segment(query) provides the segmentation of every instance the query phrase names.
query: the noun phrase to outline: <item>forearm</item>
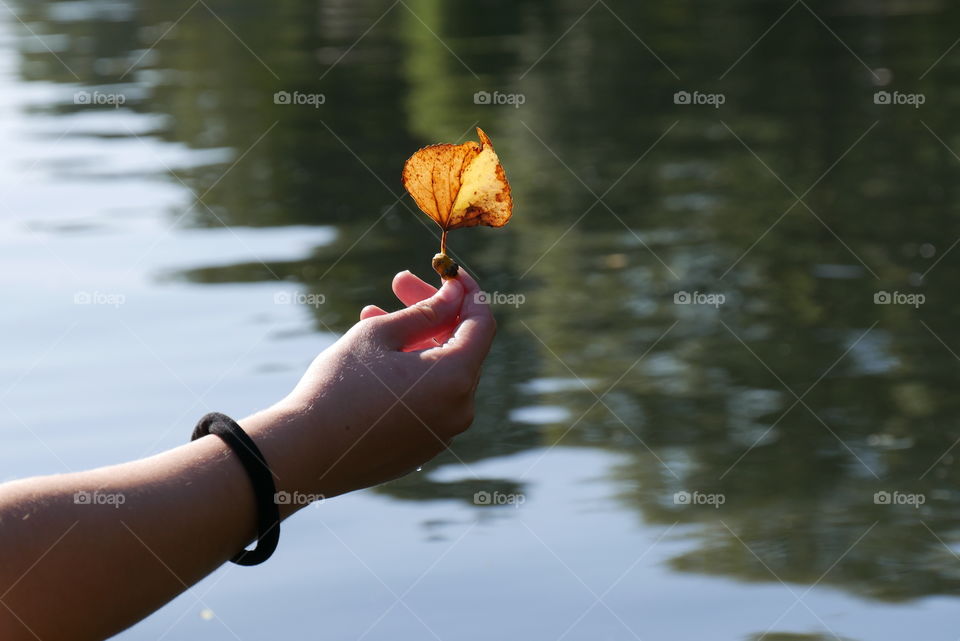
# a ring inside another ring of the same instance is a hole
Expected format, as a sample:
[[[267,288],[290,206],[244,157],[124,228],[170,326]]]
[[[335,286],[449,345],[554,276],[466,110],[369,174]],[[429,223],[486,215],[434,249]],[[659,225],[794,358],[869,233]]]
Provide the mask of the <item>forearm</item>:
[[[255,505],[251,485],[244,468],[221,439],[209,436],[150,458],[85,472],[16,481],[0,487],[0,639],[94,639],[107,637],[143,618],[232,557],[255,536]],[[90,502],[75,502],[76,492],[89,492]]]
[[[256,511],[253,487],[241,462],[218,436],[209,436],[146,459],[79,473],[27,479],[0,485],[0,640],[41,638],[46,641],[104,638],[142,619],[231,558],[256,536]],[[307,405],[312,413],[344,415],[350,410],[337,404],[320,406],[322,391],[308,403],[283,403],[239,422],[270,464],[277,491],[299,499],[318,495],[331,496],[374,483],[376,479],[354,478],[352,468],[377,469],[348,445],[355,436],[348,430],[328,430],[325,422],[297,408]],[[278,505],[282,519],[305,506],[300,500]]]

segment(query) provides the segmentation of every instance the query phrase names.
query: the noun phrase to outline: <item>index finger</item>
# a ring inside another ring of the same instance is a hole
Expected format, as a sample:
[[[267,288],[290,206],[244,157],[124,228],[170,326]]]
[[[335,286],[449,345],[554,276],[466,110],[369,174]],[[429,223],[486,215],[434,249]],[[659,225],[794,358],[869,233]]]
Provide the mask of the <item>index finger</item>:
[[[405,305],[412,305],[432,296],[436,293],[437,288],[413,274],[408,270],[396,274],[392,283],[392,288],[395,294],[401,301]]]

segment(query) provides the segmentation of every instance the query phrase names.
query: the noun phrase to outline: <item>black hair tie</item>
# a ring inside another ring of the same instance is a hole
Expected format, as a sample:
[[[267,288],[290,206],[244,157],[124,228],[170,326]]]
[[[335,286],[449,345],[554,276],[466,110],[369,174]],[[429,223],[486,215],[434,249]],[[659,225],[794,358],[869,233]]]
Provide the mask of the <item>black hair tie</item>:
[[[253,441],[234,420],[223,414],[214,412],[207,414],[200,419],[193,432],[191,442],[210,433],[222,438],[240,460],[248,474],[252,483],[256,501],[258,525],[257,544],[253,550],[242,550],[230,560],[239,565],[250,566],[262,563],[272,555],[278,545],[280,533],[280,516],[276,501],[276,489],[269,466],[259,449]]]

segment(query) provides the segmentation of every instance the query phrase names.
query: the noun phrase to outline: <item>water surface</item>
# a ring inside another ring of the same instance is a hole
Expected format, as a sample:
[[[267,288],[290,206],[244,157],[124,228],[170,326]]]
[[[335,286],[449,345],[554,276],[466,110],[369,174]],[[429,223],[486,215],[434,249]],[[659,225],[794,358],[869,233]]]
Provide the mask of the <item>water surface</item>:
[[[960,140],[956,125],[959,11],[945,3],[617,2],[162,2],[16,2],[0,8],[0,287],[7,311],[0,318],[0,478],[62,472],[147,455],[186,441],[197,416],[214,409],[241,417],[283,396],[316,353],[352,324],[363,304],[391,305],[390,278],[402,268],[427,276],[438,235],[401,195],[398,170],[411,151],[429,142],[467,140],[478,123],[493,137],[513,185],[517,215],[506,229],[452,233],[450,247],[495,298],[500,330],[481,385],[476,424],[448,453],[402,481],[306,509],[288,524],[274,560],[254,570],[226,566],[120,638],[587,639],[955,639],[960,587],[960,496],[957,489],[958,412],[957,194]],[[276,92],[323,97],[323,104],[276,104]],[[521,97],[523,104],[476,104],[476,92]],[[514,497],[511,506],[476,505],[478,491]]]

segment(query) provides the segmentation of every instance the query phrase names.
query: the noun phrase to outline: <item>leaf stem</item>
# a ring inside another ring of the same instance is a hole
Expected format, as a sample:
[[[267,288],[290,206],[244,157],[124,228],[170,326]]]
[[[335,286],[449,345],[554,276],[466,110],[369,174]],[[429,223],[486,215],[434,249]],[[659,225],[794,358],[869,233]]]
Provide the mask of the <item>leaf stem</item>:
[[[440,253],[446,255],[446,246],[447,230],[443,229],[441,237],[441,244]]]

